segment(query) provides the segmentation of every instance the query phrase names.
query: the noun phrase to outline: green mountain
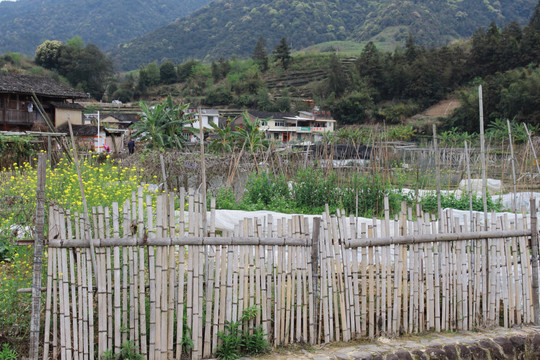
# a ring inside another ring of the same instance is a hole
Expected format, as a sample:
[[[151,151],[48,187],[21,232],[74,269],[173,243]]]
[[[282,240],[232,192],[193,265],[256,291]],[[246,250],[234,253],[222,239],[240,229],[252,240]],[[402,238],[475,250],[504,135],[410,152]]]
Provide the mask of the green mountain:
[[[410,32],[415,38],[416,43],[427,45],[440,45],[457,38],[470,36],[478,27],[487,27],[492,21],[500,25],[514,21],[524,25],[531,15],[537,0],[413,0],[409,1],[393,0],[318,0],[314,1],[282,0],[218,0],[186,17],[118,47],[111,53],[116,63],[124,69],[132,69],[155,60],[160,61],[166,59],[178,62],[191,58],[210,60],[235,55],[242,57],[250,55],[259,36],[263,36],[271,50],[285,36],[293,49],[299,49],[319,43],[340,40],[404,43]]]
[[[155,0],[151,1],[137,0],[21,0],[14,2],[6,1],[0,2],[0,54],[7,51],[18,52],[29,55],[33,55],[38,45],[47,40],[58,40],[63,41],[77,35],[81,36],[84,41],[93,43],[102,48],[110,48],[147,33],[163,25],[185,16],[207,4],[211,0]]]

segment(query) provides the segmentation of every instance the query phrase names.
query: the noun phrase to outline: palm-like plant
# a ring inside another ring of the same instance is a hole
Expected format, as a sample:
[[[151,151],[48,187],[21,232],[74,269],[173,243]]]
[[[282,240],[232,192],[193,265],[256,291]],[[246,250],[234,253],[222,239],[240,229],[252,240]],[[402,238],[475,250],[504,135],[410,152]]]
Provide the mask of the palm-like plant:
[[[189,105],[185,104],[175,105],[170,95],[166,100],[150,108],[145,102],[140,102],[140,106],[142,111],[140,114],[141,120],[133,125],[135,131],[133,135],[142,141],[148,142],[148,147],[161,149],[174,148],[180,148],[184,147],[188,140],[183,136],[185,131],[194,132],[193,128],[189,126],[193,121],[186,112]]]
[[[255,118],[252,122],[246,110],[242,115],[243,124],[234,134],[236,141],[239,146],[244,148],[252,154],[256,154],[258,151],[266,149],[268,146],[268,141],[269,140],[265,139],[265,134],[259,130],[261,123],[261,119]]]
[[[235,141],[234,134],[229,123],[225,128],[221,128],[214,123],[210,123],[211,128],[212,126],[211,132],[214,134],[215,138],[210,144],[209,147],[210,150],[217,153],[228,153],[233,151],[235,145]]]

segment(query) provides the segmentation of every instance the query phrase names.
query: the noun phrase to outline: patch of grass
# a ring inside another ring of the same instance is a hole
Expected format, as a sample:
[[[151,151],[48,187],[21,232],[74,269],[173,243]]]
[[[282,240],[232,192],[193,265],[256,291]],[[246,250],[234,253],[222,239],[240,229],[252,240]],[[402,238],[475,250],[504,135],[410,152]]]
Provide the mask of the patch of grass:
[[[18,359],[18,354],[13,349],[12,350],[8,344],[3,344],[2,348],[0,351],[0,360],[14,360]]]

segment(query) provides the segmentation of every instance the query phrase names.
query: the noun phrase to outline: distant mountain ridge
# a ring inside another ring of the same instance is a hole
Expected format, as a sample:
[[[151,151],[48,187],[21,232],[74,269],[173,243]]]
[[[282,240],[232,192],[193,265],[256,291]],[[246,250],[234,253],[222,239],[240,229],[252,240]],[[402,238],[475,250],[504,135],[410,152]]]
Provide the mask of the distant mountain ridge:
[[[263,36],[266,40],[269,51],[279,42],[280,37],[285,37],[295,50],[325,41],[344,40],[362,41],[373,40],[380,42],[389,41],[404,42],[410,33],[414,36],[417,43],[427,45],[440,45],[457,38],[469,36],[480,27],[487,27],[490,22],[495,22],[500,26],[515,20],[522,25],[526,23],[534,10],[537,0],[442,0],[438,1],[426,0],[401,1],[397,0],[319,0],[315,1],[281,0],[218,0],[186,17],[159,28],[150,33],[119,46],[110,53],[117,64],[124,69],[132,69],[150,62],[168,59],[178,63],[190,58],[211,60],[236,55],[243,57],[250,56],[258,37]]]
[[[58,40],[63,41],[77,35],[81,36],[84,41],[93,43],[104,49],[110,48],[153,30],[160,26],[185,16],[209,3],[212,0],[155,0],[151,1],[137,0],[19,0],[15,2],[7,1],[0,2],[0,53],[9,51],[18,52],[28,55],[33,55],[38,45],[47,40]]]

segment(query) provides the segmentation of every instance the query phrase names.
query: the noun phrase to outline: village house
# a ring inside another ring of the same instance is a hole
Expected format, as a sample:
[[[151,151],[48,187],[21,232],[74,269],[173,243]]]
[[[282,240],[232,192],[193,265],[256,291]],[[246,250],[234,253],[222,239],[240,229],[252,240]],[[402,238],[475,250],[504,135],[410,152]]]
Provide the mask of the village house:
[[[190,127],[199,130],[200,128],[200,121],[202,118],[202,125],[203,129],[211,130],[212,126],[209,124],[213,124],[218,127],[220,124],[219,110],[211,109],[200,109],[200,115],[197,109],[188,109],[186,112],[192,117],[193,121]],[[199,142],[199,132],[195,131],[194,133],[186,133],[185,136],[188,137],[191,142]]]
[[[252,121],[258,117],[261,121],[260,130],[266,133],[266,138],[270,140],[286,143],[292,142],[300,144],[312,144],[322,140],[323,134],[335,131],[336,120],[331,117],[330,112],[324,111],[320,111],[317,107],[311,112],[303,111],[299,111],[297,115],[290,113],[269,112],[259,111],[248,111],[248,115]],[[240,116],[233,121],[234,127],[241,126],[242,121],[242,117]]]
[[[0,130],[11,131],[40,130],[47,129],[46,122],[32,101],[32,92],[36,95],[54,126],[58,127],[70,120],[72,124],[82,124],[82,106],[74,102],[75,99],[86,97],[85,94],[49,78],[7,73],[0,73]]]

